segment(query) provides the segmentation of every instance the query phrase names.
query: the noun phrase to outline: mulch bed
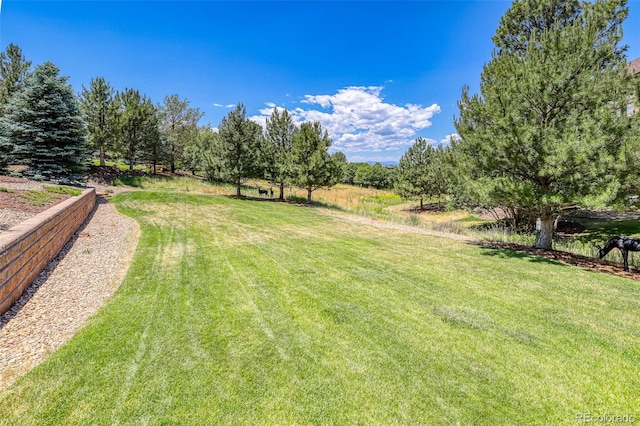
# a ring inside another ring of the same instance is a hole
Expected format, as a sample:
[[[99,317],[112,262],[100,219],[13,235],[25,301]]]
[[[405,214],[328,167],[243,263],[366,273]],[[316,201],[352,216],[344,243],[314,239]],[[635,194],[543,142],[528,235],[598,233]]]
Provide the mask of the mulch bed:
[[[141,170],[123,170],[116,166],[90,166],[88,173],[90,180],[103,184],[112,184],[113,179],[123,177],[146,176],[150,176],[150,174]]]
[[[44,211],[53,206],[71,197],[69,194],[52,194],[52,199],[45,203],[37,203],[22,197],[30,191],[27,189],[10,189],[11,192],[7,192],[0,190],[0,208],[3,208],[15,211],[37,214]],[[20,184],[30,182],[25,179],[4,176],[0,176],[0,187],[3,187],[3,184]]]
[[[61,202],[71,197],[66,194],[55,194],[55,196],[60,198],[55,198],[48,202],[43,204],[41,203],[35,204],[19,195],[28,193],[28,191],[16,190],[12,193],[9,193],[0,191],[0,207],[15,211],[26,212],[34,214],[34,215],[40,213]]]

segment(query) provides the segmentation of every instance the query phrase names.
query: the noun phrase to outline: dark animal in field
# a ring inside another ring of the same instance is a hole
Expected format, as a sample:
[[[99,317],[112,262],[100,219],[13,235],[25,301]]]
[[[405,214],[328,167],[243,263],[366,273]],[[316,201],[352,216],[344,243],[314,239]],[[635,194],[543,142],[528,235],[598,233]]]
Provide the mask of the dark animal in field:
[[[270,198],[273,198],[274,196],[273,188],[270,188]]]
[[[258,191],[260,196],[264,195],[267,196],[269,192],[267,191],[269,190],[263,189],[265,190],[258,188]]]
[[[604,248],[596,244],[599,251],[599,258],[601,259],[609,253],[612,249],[617,248],[621,251],[623,258],[623,271],[629,271],[628,262],[628,254],[631,250],[635,252],[640,251],[640,239],[633,238],[627,237],[617,236],[608,240],[605,245]]]

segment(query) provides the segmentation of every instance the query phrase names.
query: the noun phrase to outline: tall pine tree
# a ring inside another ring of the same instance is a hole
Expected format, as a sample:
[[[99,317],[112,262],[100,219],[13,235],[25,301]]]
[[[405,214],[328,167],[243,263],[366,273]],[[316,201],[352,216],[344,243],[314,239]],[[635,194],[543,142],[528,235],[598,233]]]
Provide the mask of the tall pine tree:
[[[27,61],[19,46],[10,43],[5,51],[0,54],[0,115],[4,112],[4,108],[14,94],[22,88],[28,76],[31,65],[31,61]]]
[[[496,47],[492,60],[485,66],[481,76],[480,94],[471,96],[465,87],[459,106],[460,114],[455,123],[462,140],[452,143],[458,155],[457,174],[468,179],[460,188],[466,188],[470,199],[480,199],[496,207],[516,208],[531,216],[540,218],[542,225],[537,247],[551,249],[554,222],[565,206],[578,203],[586,207],[609,202],[618,193],[621,175],[635,170],[627,153],[635,151],[629,116],[619,113],[629,96],[629,80],[623,46],[618,46],[622,36],[621,25],[627,15],[626,0],[567,1],[553,0],[516,0],[502,19],[494,40]]]
[[[116,96],[119,107],[117,114],[118,128],[118,138],[117,149],[120,155],[128,161],[130,170],[133,170],[135,164],[139,161],[148,161],[153,163],[154,169],[160,155],[160,144],[159,119],[157,109],[148,97],[142,94],[137,90],[129,88]]]
[[[17,163],[26,165],[27,169],[24,174],[35,179],[44,180],[78,181],[86,169],[88,157],[88,147],[84,122],[72,88],[67,82],[68,77],[60,77],[58,67],[49,61],[36,67],[34,71],[27,79],[22,90],[15,93],[6,107],[6,114],[0,118],[0,130],[4,144],[10,148],[10,159]]]
[[[168,162],[170,167],[171,173],[175,173],[176,166],[183,166],[185,148],[196,140],[198,135],[198,122],[203,115],[198,108],[189,108],[189,100],[180,100],[177,94],[165,97],[163,105],[159,105],[158,109],[160,114],[163,131],[166,136],[166,144],[164,148],[164,156]]]
[[[276,108],[274,108],[270,117],[266,119],[266,127],[264,135],[264,145],[262,151],[266,162],[265,166],[266,170],[267,178],[279,186],[279,199],[284,201],[284,185],[292,178],[292,167],[290,157],[294,134],[298,131],[289,112],[285,109],[281,112]]]
[[[256,123],[246,118],[246,109],[241,103],[223,119],[219,126],[219,136],[222,170],[226,179],[235,184],[237,191],[237,196],[241,196],[241,185],[246,179],[258,176],[260,169],[259,155],[260,149],[261,127]]]
[[[423,204],[424,198],[439,197],[447,191],[447,183],[444,171],[444,148],[440,145],[437,149],[428,144],[424,138],[418,138],[415,142],[400,159],[398,169],[397,180],[395,184],[395,192],[399,195],[405,198],[419,198],[420,202],[420,210],[423,210]]]
[[[312,202],[312,192],[323,187],[329,187],[334,185],[342,179],[344,171],[344,163],[347,159],[342,153],[337,153],[332,156],[328,152],[332,142],[328,135],[319,122],[305,122],[300,125],[300,130],[294,134],[291,150],[291,156],[293,180],[296,185],[307,190],[307,204]]]
[[[117,119],[116,115],[117,105],[114,91],[102,76],[91,80],[89,89],[83,87],[81,95],[81,104],[88,130],[88,138],[91,144],[92,150],[98,151],[99,155],[100,166],[105,166],[105,154],[107,150],[112,150],[116,141]]]

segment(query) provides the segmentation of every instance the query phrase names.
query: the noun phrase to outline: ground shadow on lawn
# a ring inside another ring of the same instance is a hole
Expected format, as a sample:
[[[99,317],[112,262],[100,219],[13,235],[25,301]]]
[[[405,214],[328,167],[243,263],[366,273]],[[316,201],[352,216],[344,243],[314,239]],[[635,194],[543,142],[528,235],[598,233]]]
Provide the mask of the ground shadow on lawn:
[[[510,243],[479,241],[473,243],[479,245],[483,250],[482,255],[510,258],[526,259],[532,262],[556,264],[571,265],[594,271],[607,273],[618,276],[633,279],[640,282],[640,270],[632,269],[628,272],[622,270],[622,265],[581,255],[561,251],[551,250],[547,250]]]
[[[283,203],[291,205],[306,207],[316,207],[325,208],[333,210],[344,211],[341,207],[335,205],[324,203],[320,201],[311,200],[313,201],[309,204],[304,197],[292,197],[290,196],[286,199],[282,200],[277,197],[272,198],[270,197],[258,197],[246,195],[239,195],[241,196],[235,195],[222,195],[225,197],[239,200],[250,201],[272,202]]]

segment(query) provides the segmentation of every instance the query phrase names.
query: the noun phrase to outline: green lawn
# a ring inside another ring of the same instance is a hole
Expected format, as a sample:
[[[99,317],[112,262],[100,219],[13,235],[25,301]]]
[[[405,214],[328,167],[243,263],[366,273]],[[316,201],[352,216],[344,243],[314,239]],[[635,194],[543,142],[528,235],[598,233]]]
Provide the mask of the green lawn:
[[[118,209],[141,222],[142,235],[132,267],[118,292],[78,335],[45,363],[0,393],[0,424],[449,424],[573,424],[578,413],[640,415],[640,283],[507,251],[490,249],[452,240],[369,227],[323,215],[319,209],[168,191],[142,191],[114,197]]]

